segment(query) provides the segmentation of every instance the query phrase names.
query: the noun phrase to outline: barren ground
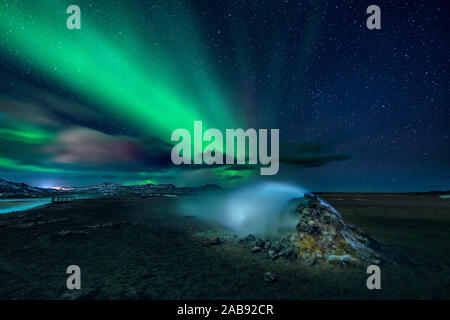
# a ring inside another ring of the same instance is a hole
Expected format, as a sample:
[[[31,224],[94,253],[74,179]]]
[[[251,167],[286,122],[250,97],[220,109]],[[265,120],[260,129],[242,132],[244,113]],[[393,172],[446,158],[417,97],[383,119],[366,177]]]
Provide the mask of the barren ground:
[[[50,205],[20,213],[0,214],[0,299],[59,299],[66,293],[67,265],[78,264],[82,271],[82,287],[88,299],[450,299],[450,199],[441,199],[435,194],[325,194],[320,195],[342,213],[345,222],[355,225],[379,241],[389,259],[382,263],[382,290],[372,292],[366,288],[366,272],[362,269],[333,266],[327,264],[311,266],[284,259],[271,260],[266,254],[252,253],[249,247],[238,242],[231,231],[188,217],[177,215],[177,199],[161,198],[139,199],[102,199],[78,200],[68,204]],[[275,272],[277,282],[265,283],[262,275],[268,271]],[[209,237],[218,236],[223,240],[217,245],[207,244]],[[108,225],[89,229],[85,227],[111,223],[120,223],[112,228]],[[58,233],[64,230],[75,232],[62,236]]]

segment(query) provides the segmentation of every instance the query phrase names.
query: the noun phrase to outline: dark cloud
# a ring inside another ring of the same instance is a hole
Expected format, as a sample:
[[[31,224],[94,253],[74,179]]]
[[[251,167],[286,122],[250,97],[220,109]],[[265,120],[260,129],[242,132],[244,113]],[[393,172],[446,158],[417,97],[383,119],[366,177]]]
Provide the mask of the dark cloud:
[[[52,153],[52,160],[57,163],[72,164],[78,164],[89,163],[100,164],[114,162],[127,162],[137,160],[137,145],[132,139],[125,137],[116,137],[95,130],[84,128],[75,128],[63,131],[61,131],[51,145],[44,148],[48,152]]]
[[[173,146],[169,143],[163,141],[155,137],[150,137],[143,139],[139,140],[138,147],[138,157],[140,158],[140,162],[144,165],[155,168],[168,168],[174,166],[171,160],[171,150]]]
[[[301,153],[317,153],[322,152],[325,150],[325,146],[322,144],[314,142],[301,142],[303,143],[298,143],[294,144],[292,149],[296,152]]]
[[[320,143],[314,142],[301,142],[299,143],[294,143],[289,147],[285,145],[283,149],[280,150],[281,153],[280,158],[280,163],[284,163],[301,167],[320,167],[334,161],[342,161],[350,159],[349,155],[337,153],[332,151],[332,147]]]
[[[15,118],[35,124],[54,128],[58,128],[62,126],[78,126],[82,127],[87,126],[91,127],[97,125],[102,122],[94,108],[90,105],[76,101],[72,95],[63,97],[57,93],[46,90],[26,82],[14,76],[8,76],[9,83],[14,83],[14,85],[6,86],[0,86],[0,99],[1,111],[6,113]]]
[[[280,157],[280,163],[285,163],[290,165],[294,165],[304,167],[320,167],[330,162],[337,161],[341,161],[349,159],[349,156],[345,155],[334,155],[316,155],[297,157]]]
[[[226,171],[243,171],[256,170],[260,167],[259,166],[258,164],[253,165],[249,164],[233,164],[235,165],[230,165],[225,168]]]
[[[231,181],[241,179],[244,177],[240,175],[233,175],[231,176],[226,176],[221,178],[222,181]]]

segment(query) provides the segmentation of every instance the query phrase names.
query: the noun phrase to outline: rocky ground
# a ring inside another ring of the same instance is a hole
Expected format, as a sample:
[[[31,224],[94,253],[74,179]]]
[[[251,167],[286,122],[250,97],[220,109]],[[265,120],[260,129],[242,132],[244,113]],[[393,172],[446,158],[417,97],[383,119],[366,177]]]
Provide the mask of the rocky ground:
[[[396,206],[395,197],[381,197],[378,202],[373,198],[365,202],[345,195],[321,195],[338,210],[338,213],[313,196],[296,205],[297,229],[276,237],[255,235],[239,237],[229,230],[201,221],[197,218],[178,215],[178,199],[162,198],[139,199],[135,198],[78,200],[65,204],[54,204],[20,213],[0,215],[0,299],[305,299],[380,299],[450,298],[449,258],[450,200],[422,198],[398,199],[400,203],[414,203],[414,206]],[[382,291],[371,291],[366,288],[365,265],[380,263],[382,270]],[[82,271],[82,291],[66,290],[66,267],[72,264],[79,265]]]

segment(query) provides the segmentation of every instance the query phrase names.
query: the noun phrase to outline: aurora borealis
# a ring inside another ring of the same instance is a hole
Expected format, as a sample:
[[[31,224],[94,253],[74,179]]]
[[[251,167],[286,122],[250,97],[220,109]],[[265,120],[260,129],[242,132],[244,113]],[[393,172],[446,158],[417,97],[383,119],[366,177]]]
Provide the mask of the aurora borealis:
[[[289,179],[313,190],[397,191],[449,189],[448,110],[448,60],[444,52],[448,48],[441,37],[449,10],[436,2],[401,4],[388,3],[383,8],[383,30],[373,31],[365,29],[365,3],[282,1],[2,1],[0,5],[0,178],[41,186],[80,185],[110,181],[121,183],[173,183],[177,185],[197,185],[206,183],[235,184],[258,178],[250,166],[194,167],[176,167],[170,162],[171,132],[178,128],[192,128],[194,120],[202,120],[205,127],[224,128],[280,128],[282,169],[276,179]],[[81,8],[82,30],[68,30],[66,8],[75,3]]]

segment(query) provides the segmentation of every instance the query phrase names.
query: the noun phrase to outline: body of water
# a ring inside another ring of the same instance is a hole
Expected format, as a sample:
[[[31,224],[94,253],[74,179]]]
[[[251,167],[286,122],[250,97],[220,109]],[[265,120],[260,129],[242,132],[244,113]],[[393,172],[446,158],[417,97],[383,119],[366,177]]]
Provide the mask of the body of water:
[[[39,206],[51,203],[51,198],[50,197],[46,198],[28,198],[6,199],[0,199],[0,214],[12,212],[17,211],[21,211],[30,209]]]
[[[0,214],[18,211],[22,211],[30,209],[35,207],[40,206],[51,203],[51,197],[47,197],[45,198],[12,198],[0,199]],[[81,195],[83,196],[75,195],[76,196],[70,195],[76,199],[82,199],[97,198],[101,195],[95,194],[91,194],[87,195]]]

